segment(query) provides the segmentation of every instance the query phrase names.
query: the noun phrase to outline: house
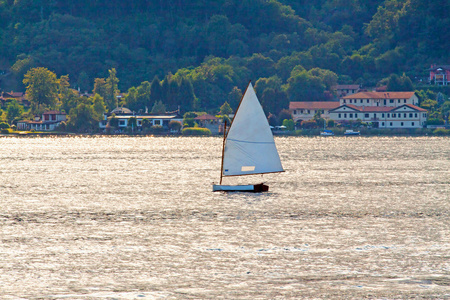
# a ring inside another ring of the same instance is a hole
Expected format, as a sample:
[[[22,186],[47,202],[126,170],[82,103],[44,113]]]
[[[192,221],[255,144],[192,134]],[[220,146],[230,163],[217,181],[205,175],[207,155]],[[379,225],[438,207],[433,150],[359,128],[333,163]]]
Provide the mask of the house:
[[[440,85],[447,86],[445,85],[450,85],[450,65],[438,65],[434,64],[430,66],[429,73],[430,71],[429,82],[431,84]]]
[[[419,99],[414,92],[361,92],[343,97],[340,100],[340,105],[351,104],[357,106],[376,106],[381,107],[386,106],[393,107],[397,107],[405,104],[409,104],[417,106],[419,103]]]
[[[360,91],[360,85],[337,85],[332,87],[333,90],[339,99],[340,98],[349,95],[354,94]]]
[[[340,123],[361,120],[362,122],[371,123],[374,128],[420,128],[426,126],[427,114],[427,110],[411,104],[403,104],[399,106],[358,106],[354,104],[344,104],[330,111],[330,118]]]
[[[294,122],[305,121],[313,119],[316,112],[320,110],[322,112],[321,115],[322,118],[329,119],[329,111],[336,108],[340,106],[340,102],[336,101],[322,101],[320,102],[290,102],[289,106],[289,110],[293,118]]]
[[[30,102],[26,99],[26,94],[22,92],[16,92],[10,91],[12,92],[3,92],[0,96],[0,101],[1,106],[5,106],[14,99],[15,100],[20,104],[24,106],[24,107],[28,107],[30,106]]]
[[[46,131],[52,131],[56,129],[60,124],[62,122],[66,121],[67,119],[66,113],[57,111],[48,111],[43,113],[41,118],[36,117],[34,121],[30,120],[22,120],[17,122],[17,130],[25,130]]]
[[[104,114],[103,120],[99,123],[99,127],[105,130],[108,122],[108,117],[114,114],[118,121],[118,130],[127,129],[130,118],[136,118],[136,124],[138,129],[142,128],[142,121],[145,119],[149,120],[151,126],[159,125],[166,129],[168,128],[170,121],[177,121],[182,123],[183,117],[178,114],[178,112],[171,112],[163,114],[145,114],[147,113],[140,114],[136,114],[129,109],[124,107],[118,107],[112,111]]]
[[[211,132],[211,133],[215,134],[219,133],[220,129],[221,119],[211,115],[207,114],[204,114],[197,117],[193,119],[198,123],[200,127],[208,128]]]

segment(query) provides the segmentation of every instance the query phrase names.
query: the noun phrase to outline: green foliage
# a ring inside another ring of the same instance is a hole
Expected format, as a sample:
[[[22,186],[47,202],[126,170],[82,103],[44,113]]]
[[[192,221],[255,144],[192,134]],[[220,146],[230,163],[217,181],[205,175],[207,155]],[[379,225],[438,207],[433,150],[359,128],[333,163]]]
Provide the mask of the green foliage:
[[[175,121],[173,120],[171,121],[170,121],[168,126],[170,130],[174,131],[178,131],[177,132],[181,129],[182,125],[179,121]]]
[[[290,111],[286,109],[285,109],[281,111],[278,116],[278,124],[282,124],[282,122],[286,119],[292,119],[292,116]]]
[[[46,68],[41,67],[29,70],[25,75],[23,81],[26,87],[26,92],[28,96],[28,99],[31,103],[33,113],[41,113],[45,108],[52,109],[55,107],[57,99],[58,93],[58,81],[55,73],[51,72]]]
[[[9,123],[12,124],[13,121],[16,120],[21,117],[24,111],[22,106],[15,100],[8,104],[6,112],[6,118]]]
[[[159,102],[155,102],[152,108],[151,113],[154,114],[164,114],[166,112],[166,108],[162,101],[157,101]]]
[[[209,136],[212,134],[210,130],[206,128],[199,128],[187,127],[189,128],[185,128],[182,130],[182,134],[188,136]]]
[[[234,111],[230,108],[232,107],[227,103],[229,102],[225,102],[220,108],[220,110],[219,114],[222,115],[228,115],[232,113]]]
[[[291,119],[284,119],[282,125],[286,127],[288,131],[293,131],[295,127],[294,121]]]
[[[1,122],[0,125],[0,129],[5,129],[10,128],[9,124],[5,123],[6,122]]]
[[[391,74],[405,74],[415,82],[405,82],[401,90],[407,90],[425,75],[430,62],[448,64],[450,43],[450,6],[448,1],[350,0],[313,0],[309,2],[289,0],[197,1],[181,1],[175,5],[170,1],[70,1],[21,1],[0,1],[0,66],[11,66],[9,77],[1,78],[0,87],[6,90],[23,90],[22,83],[23,75],[40,65],[59,75],[68,73],[73,81],[70,86],[86,91],[92,90],[102,96],[107,112],[122,104],[134,111],[144,111],[160,100],[170,112],[179,109],[183,112],[193,110],[216,111],[226,100],[235,110],[248,80],[269,79],[256,89],[265,112],[276,114],[288,107],[288,101],[314,101],[329,100],[331,86],[337,83],[359,83],[370,87]],[[56,89],[58,97],[52,92],[43,97],[31,95],[33,102],[33,111],[43,110],[40,106],[61,108],[67,112],[82,103],[68,87],[68,79],[62,77]],[[119,90],[129,91],[122,103],[116,103]]]
[[[150,132],[154,134],[160,134],[164,132],[164,130],[162,126],[160,125],[154,125],[150,127]]]

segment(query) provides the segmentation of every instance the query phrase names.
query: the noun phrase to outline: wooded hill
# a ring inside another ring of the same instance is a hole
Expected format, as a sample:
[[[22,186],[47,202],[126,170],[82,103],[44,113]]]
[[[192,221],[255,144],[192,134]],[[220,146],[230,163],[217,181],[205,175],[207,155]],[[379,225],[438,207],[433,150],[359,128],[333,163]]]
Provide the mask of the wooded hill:
[[[119,81],[119,89],[123,92],[144,82],[152,82],[156,76],[169,86],[172,81],[180,86],[182,79],[191,84],[195,98],[188,105],[193,109],[216,110],[227,100],[234,109],[240,94],[250,79],[256,84],[256,88],[267,111],[278,113],[281,108],[286,108],[289,101],[328,100],[332,85],[357,83],[366,86],[373,86],[393,73],[400,75],[404,73],[416,84],[427,77],[427,70],[432,63],[450,64],[450,2],[446,0],[384,0],[219,0],[215,1],[193,0],[140,0],[121,1],[117,0],[75,1],[51,0],[0,0],[0,87],[4,90],[25,90],[22,82],[24,74],[31,68],[44,66],[59,76],[68,74],[71,86],[82,91],[93,91],[95,78],[106,78],[109,70],[115,68]],[[145,106],[151,106],[156,100],[150,96]],[[172,104],[183,100],[172,99]]]

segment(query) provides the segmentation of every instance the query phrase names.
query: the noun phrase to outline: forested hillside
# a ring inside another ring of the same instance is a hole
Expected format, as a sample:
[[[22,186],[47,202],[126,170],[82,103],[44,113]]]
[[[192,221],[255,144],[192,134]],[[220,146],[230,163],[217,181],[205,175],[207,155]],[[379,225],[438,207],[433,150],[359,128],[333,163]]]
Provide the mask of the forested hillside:
[[[415,84],[426,76],[431,63],[450,64],[450,0],[427,0],[228,0],[208,1],[202,0],[130,1],[108,0],[87,1],[39,0],[0,0],[0,89],[25,91],[22,81],[27,71],[36,67],[45,67],[60,76],[69,75],[70,86],[83,91],[93,91],[95,78],[108,78],[108,70],[116,69],[119,88],[123,93],[136,86],[133,93],[146,88],[150,92],[150,84],[156,77],[168,90],[172,85],[179,95],[192,95],[192,100],[187,96],[172,95],[168,108],[182,104],[187,109],[217,110],[226,100],[235,108],[241,92],[250,78],[254,83],[267,112],[277,113],[291,101],[326,100],[332,97],[330,90],[332,85],[356,83],[366,86],[374,86],[381,80],[395,74],[409,76]],[[156,100],[170,101],[150,93],[144,102],[132,102],[136,109],[152,105]]]

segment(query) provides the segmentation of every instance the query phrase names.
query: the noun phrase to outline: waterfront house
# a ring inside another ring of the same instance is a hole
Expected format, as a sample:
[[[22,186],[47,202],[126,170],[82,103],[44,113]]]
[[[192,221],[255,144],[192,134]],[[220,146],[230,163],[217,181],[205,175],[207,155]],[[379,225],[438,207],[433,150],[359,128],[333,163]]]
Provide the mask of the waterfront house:
[[[12,100],[16,100],[17,102],[25,107],[29,107],[30,106],[30,102],[26,99],[26,94],[22,92],[16,92],[12,91],[10,92],[2,92],[0,96],[0,103],[2,107],[6,107]]]
[[[56,129],[60,124],[62,122],[66,121],[67,119],[66,113],[58,111],[48,111],[43,113],[41,118],[37,117],[33,120],[22,120],[17,122],[17,130],[25,130],[46,131],[52,131]]]
[[[198,124],[200,127],[207,128],[211,131],[212,134],[218,134],[220,130],[221,120],[220,118],[208,114],[204,114],[194,118],[194,119]]]
[[[294,122],[303,121],[307,121],[313,119],[315,114],[320,110],[321,112],[321,117],[326,119],[330,119],[329,111],[336,108],[340,106],[340,102],[336,101],[320,101],[315,102],[290,102],[289,106],[289,110],[293,118]]]
[[[119,107],[108,113],[105,113],[103,119],[99,124],[100,129],[105,130],[108,122],[108,118],[114,114],[118,121],[118,130],[122,130],[127,128],[130,118],[136,118],[137,129],[140,130],[142,127],[142,121],[145,119],[149,120],[150,126],[154,126],[158,125],[163,127],[164,129],[168,129],[170,121],[177,121],[182,123],[183,117],[177,112],[172,112],[161,114],[155,114],[141,113],[137,114],[129,109],[124,107]]]
[[[404,104],[400,106],[357,106],[353,104],[345,104],[330,111],[330,118],[339,123],[361,120],[363,122],[370,123],[375,128],[421,128],[426,125],[427,115],[427,110],[411,104]]]
[[[447,86],[445,85],[450,85],[450,65],[438,65],[434,64],[430,66],[429,73],[430,71],[429,82],[431,84],[440,85]]]

